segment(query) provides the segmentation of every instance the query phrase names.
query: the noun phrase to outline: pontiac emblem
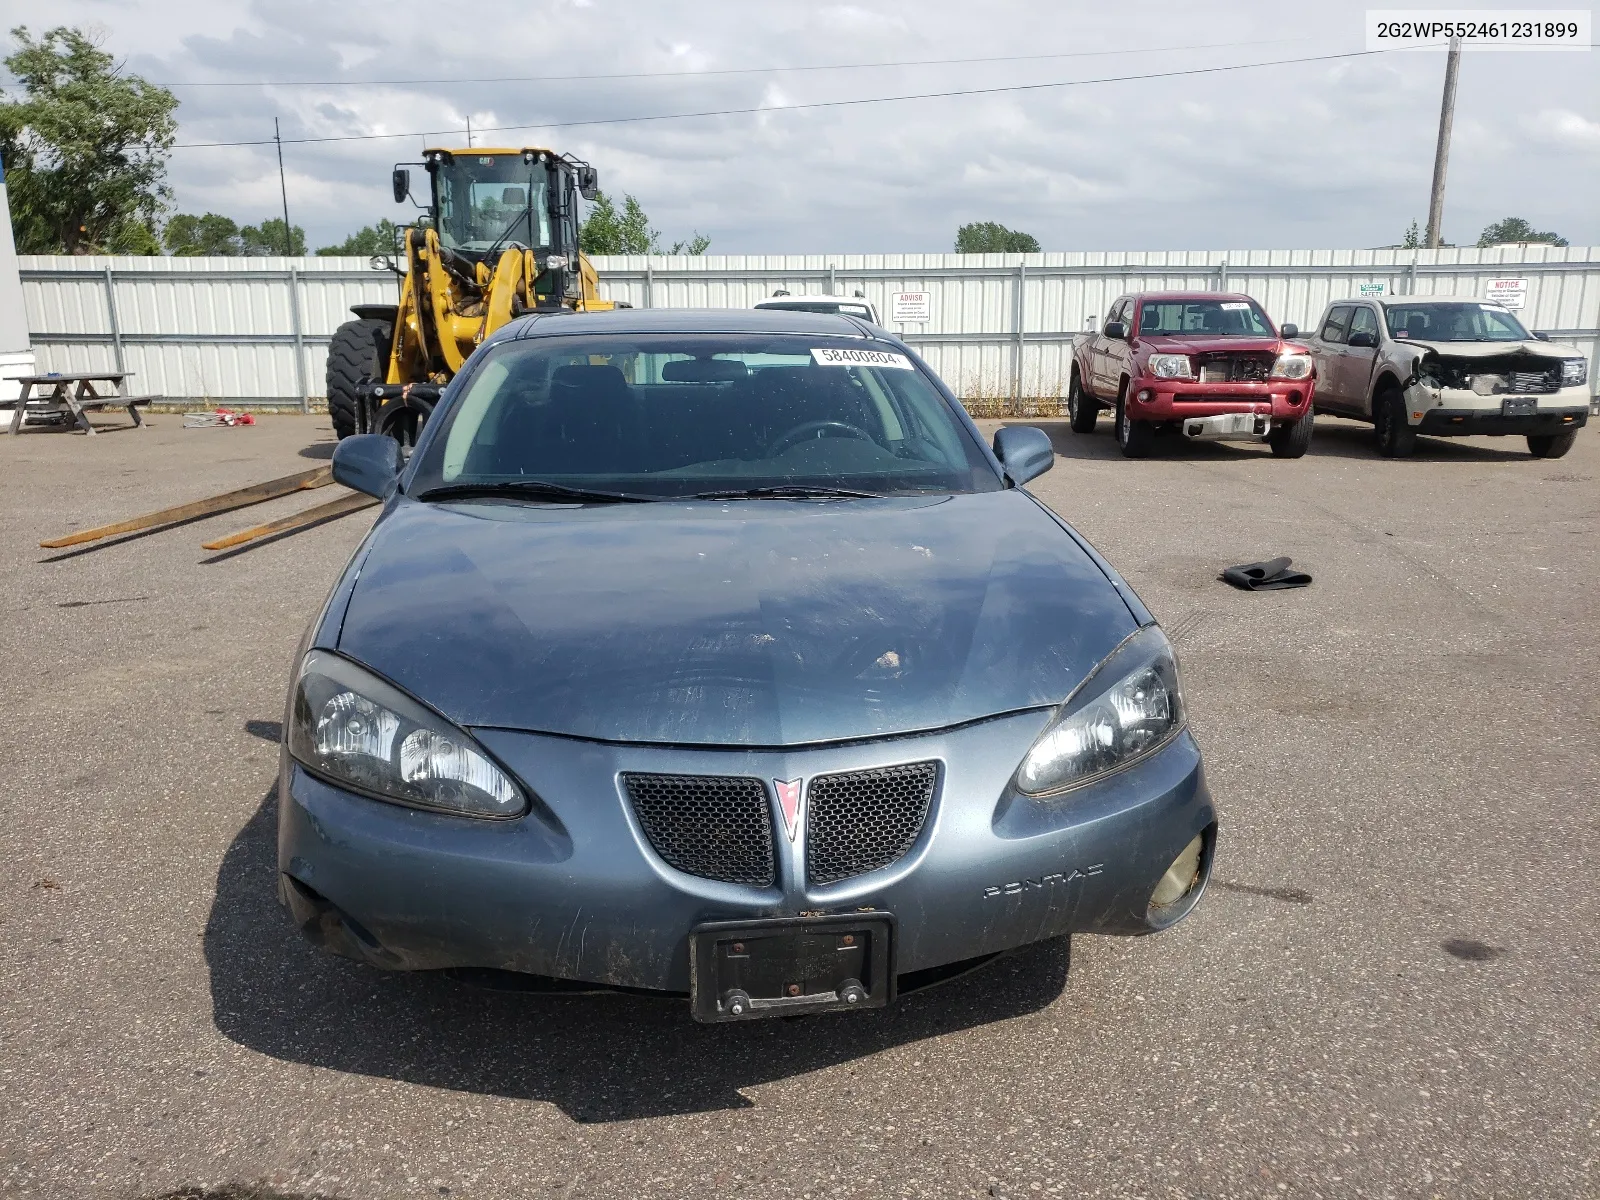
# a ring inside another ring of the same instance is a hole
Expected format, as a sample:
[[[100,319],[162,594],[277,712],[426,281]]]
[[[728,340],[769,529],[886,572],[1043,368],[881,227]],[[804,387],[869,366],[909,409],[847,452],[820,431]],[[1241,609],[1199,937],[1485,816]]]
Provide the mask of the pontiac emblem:
[[[781,780],[773,779],[788,838],[793,841],[798,830],[802,791],[802,779]]]

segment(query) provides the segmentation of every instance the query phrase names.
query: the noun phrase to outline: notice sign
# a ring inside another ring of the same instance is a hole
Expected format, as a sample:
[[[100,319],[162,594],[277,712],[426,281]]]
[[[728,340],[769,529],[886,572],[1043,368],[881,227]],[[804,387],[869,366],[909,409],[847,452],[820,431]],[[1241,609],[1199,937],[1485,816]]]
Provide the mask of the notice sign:
[[[1486,284],[1486,301],[1497,303],[1508,309],[1522,309],[1526,304],[1529,282],[1527,278],[1514,278],[1510,279],[1492,279]]]
[[[1363,298],[1373,298],[1385,296],[1387,288],[1384,282],[1361,283],[1358,288],[1359,295]]]
[[[891,301],[891,320],[896,323],[925,323],[931,321],[931,310],[932,296],[929,291],[892,292]]]

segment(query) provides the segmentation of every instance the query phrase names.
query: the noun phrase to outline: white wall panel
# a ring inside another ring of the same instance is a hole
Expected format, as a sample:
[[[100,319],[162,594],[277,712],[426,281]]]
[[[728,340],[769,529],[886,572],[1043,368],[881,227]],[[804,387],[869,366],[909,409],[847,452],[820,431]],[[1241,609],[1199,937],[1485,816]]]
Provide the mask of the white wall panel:
[[[746,308],[782,289],[796,295],[862,292],[888,320],[895,291],[927,290],[934,296],[929,322],[893,328],[965,398],[1001,403],[1013,396],[1054,400],[1066,391],[1072,334],[1096,323],[1119,294],[1146,289],[1230,290],[1251,294],[1279,321],[1309,327],[1329,301],[1356,294],[1362,284],[1382,283],[1387,294],[1482,294],[1492,277],[1527,277],[1531,284],[1524,322],[1581,343],[1590,355],[1593,380],[1600,332],[1600,248],[1527,246],[1436,250],[1233,250],[1057,253],[1026,255],[753,255],[596,257],[603,296],[639,307]],[[365,258],[140,258],[20,256],[25,308],[41,370],[108,369],[119,361],[136,373],[136,390],[182,400],[279,402],[293,405],[322,396],[327,339],[356,303],[394,302],[399,292],[394,274],[372,270]]]

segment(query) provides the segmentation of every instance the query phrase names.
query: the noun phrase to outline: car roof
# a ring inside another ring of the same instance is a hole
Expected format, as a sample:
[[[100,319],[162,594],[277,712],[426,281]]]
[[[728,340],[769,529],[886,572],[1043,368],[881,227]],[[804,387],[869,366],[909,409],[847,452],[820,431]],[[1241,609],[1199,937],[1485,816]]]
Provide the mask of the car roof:
[[[821,294],[817,295],[795,295],[768,297],[754,304],[756,308],[818,303],[847,304],[857,306],[870,306],[870,302],[867,298],[859,296],[848,296],[833,294]]]
[[[1157,290],[1130,293],[1131,297],[1137,300],[1211,300],[1232,302],[1243,301],[1252,302],[1252,297],[1242,293],[1227,293],[1211,291],[1187,290]]]
[[[1419,306],[1437,303],[1468,304],[1496,304],[1497,302],[1488,300],[1481,296],[1459,295],[1414,295],[1410,296],[1392,296],[1379,298],[1383,304],[1403,304],[1407,306]]]
[[[505,327],[507,337],[567,336],[576,334],[707,333],[787,333],[859,338],[874,336],[866,322],[837,314],[778,309],[716,309],[656,308],[582,312],[532,314]]]

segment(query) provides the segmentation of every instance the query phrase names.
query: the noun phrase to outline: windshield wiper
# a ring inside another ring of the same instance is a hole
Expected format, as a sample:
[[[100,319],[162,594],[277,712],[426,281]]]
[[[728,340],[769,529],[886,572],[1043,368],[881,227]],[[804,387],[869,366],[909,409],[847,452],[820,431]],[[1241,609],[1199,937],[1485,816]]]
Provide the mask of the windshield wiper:
[[[775,486],[710,491],[694,494],[689,498],[700,500],[729,500],[775,498],[830,498],[839,499],[880,497],[882,493],[834,487],[799,485],[779,485]]]
[[[578,488],[539,479],[519,479],[491,482],[443,485],[428,489],[415,496],[420,500],[440,500],[474,498],[539,498],[602,503],[635,503],[656,501],[659,497],[594,489]]]

